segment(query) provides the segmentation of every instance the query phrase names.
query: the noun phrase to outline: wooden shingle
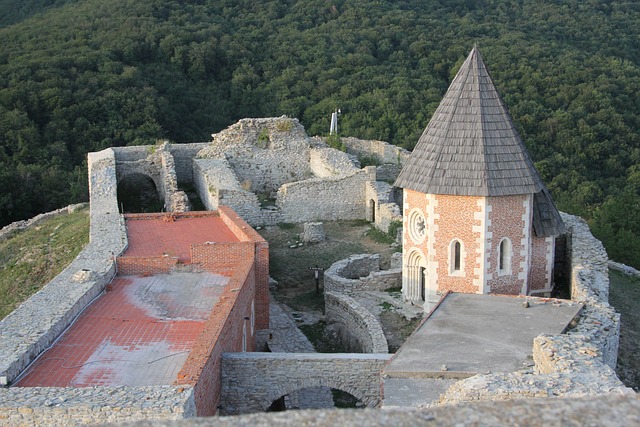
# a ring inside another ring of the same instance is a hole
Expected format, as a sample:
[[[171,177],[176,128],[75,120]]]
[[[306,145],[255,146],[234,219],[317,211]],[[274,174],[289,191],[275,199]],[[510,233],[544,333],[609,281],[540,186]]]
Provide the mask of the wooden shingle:
[[[544,188],[543,184],[503,102],[496,90],[479,53],[478,49],[474,47],[451,84],[446,94],[418,142],[410,158],[401,171],[395,185],[424,193],[475,196],[501,196],[538,193]]]

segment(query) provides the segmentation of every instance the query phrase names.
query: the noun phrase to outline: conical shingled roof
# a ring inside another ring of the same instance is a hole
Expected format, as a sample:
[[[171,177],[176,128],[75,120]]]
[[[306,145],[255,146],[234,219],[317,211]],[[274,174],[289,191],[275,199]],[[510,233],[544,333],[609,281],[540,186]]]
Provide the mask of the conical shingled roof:
[[[410,189],[423,193],[474,196],[500,196],[537,193],[543,188],[543,184],[514,125],[512,120],[489,75],[478,49],[474,47],[458,72],[404,167],[395,182],[396,186]]]

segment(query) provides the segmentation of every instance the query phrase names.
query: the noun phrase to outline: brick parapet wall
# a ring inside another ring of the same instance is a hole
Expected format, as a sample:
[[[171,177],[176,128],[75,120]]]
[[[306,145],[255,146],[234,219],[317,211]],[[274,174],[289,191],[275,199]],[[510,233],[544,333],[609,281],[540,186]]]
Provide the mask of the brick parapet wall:
[[[158,274],[169,274],[178,264],[178,258],[169,256],[145,257],[128,257],[117,257],[117,270],[119,275],[139,275],[146,276]]]
[[[221,206],[218,211],[221,219],[234,233],[241,241],[250,242],[254,243],[254,261],[256,268],[256,287],[255,291],[256,303],[256,324],[257,329],[269,329],[269,250],[268,242],[258,233],[251,227],[236,213],[230,208],[225,206]]]
[[[608,287],[607,256],[603,246],[590,232],[586,223],[580,218],[562,213],[562,218],[567,228],[567,248],[571,266],[572,300],[580,301],[585,304],[576,326],[563,335],[540,335],[534,339],[533,346],[534,369],[505,374],[478,375],[456,383],[440,398],[443,404],[481,400],[498,400],[537,397],[578,397],[590,395],[619,394],[635,394],[632,390],[624,386],[615,373],[620,328],[619,315],[608,303]]]
[[[24,388],[0,389],[0,424],[11,426],[75,426],[79,424],[125,423],[144,420],[148,421],[171,420],[194,417],[196,414],[192,387],[178,386],[148,386],[146,387],[120,387],[46,388]]]
[[[243,328],[247,328],[246,343],[248,352],[255,350],[255,330],[251,330],[251,307],[255,290],[255,268],[253,262],[247,260],[238,264],[234,274],[229,281],[206,322],[204,328],[177,377],[176,385],[189,385],[194,387],[194,400],[198,416],[211,416],[217,413],[220,400],[221,357],[223,352],[242,352],[242,346]]]
[[[347,348],[353,352],[372,353],[388,353],[388,344],[380,323],[375,316],[353,298],[344,294],[333,292],[324,292],[326,319],[328,323],[337,323],[346,329],[341,332],[341,337]]]
[[[91,210],[90,242],[67,268],[0,322],[0,385],[13,382],[19,374],[69,326],[75,318],[95,297],[99,295],[115,274],[114,257],[120,254],[127,246],[127,240],[124,222],[118,212],[116,192],[116,174],[115,155],[113,150],[108,149],[95,153],[90,153],[88,157]],[[84,273],[81,279],[73,278],[81,269]],[[10,389],[5,396],[10,396],[13,389]]]

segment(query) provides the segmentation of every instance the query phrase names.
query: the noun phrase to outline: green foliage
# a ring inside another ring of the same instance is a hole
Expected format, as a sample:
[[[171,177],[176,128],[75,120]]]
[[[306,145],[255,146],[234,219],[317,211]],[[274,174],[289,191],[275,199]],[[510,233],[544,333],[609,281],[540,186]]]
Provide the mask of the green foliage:
[[[383,232],[376,228],[372,226],[366,233],[366,235],[376,242],[384,244],[393,244],[395,241],[395,237],[396,236],[392,237],[388,234]]]
[[[283,230],[291,230],[296,228],[296,224],[292,223],[280,222],[278,223],[277,224],[278,228],[279,228]]]
[[[395,240],[398,234],[398,230],[402,229],[403,225],[402,221],[399,221],[395,220],[390,222],[388,229],[388,235]]]
[[[339,150],[343,152],[346,152],[346,147],[344,143],[341,140],[340,136],[336,134],[332,134],[326,138],[326,143],[331,147],[335,149]]]
[[[379,166],[381,163],[379,159],[375,156],[371,155],[359,155],[358,158],[361,167],[363,168],[367,166]]]
[[[616,372],[625,385],[633,388],[636,392],[640,391],[640,312],[637,308],[637,303],[640,299],[640,279],[613,270],[609,270],[610,287],[609,302],[621,315],[621,327],[618,363],[616,367]]]
[[[491,0],[484,2],[426,0],[389,2],[359,1],[324,3],[311,0],[247,2],[239,1],[113,0],[0,0],[0,197],[0,225],[87,198],[85,154],[112,146],[151,144],[160,137],[182,142],[202,141],[240,118],[288,115],[299,119],[312,136],[326,133],[332,111],[341,106],[340,130],[343,135],[383,140],[412,149],[474,41],[478,43],[495,82],[540,172],[561,209],[587,217],[601,232],[608,250],[621,243],[616,230],[604,231],[606,214],[629,187],[640,195],[640,50],[640,3],[630,0],[596,2]]]

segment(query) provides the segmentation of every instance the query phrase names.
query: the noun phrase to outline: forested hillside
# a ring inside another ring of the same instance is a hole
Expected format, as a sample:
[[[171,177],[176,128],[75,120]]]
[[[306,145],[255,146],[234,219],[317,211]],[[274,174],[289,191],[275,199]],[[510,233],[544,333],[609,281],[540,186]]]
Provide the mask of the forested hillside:
[[[341,134],[386,140],[411,150],[473,43],[478,44],[490,71],[542,175],[561,209],[586,217],[614,259],[640,267],[640,3],[635,1],[577,0],[485,0],[329,1],[163,0],[0,0],[0,225],[87,198],[85,153],[111,146],[152,143],[163,137],[176,142],[206,141],[215,132],[244,117],[289,115],[300,119],[310,134],[326,134],[332,110],[342,108]]]

